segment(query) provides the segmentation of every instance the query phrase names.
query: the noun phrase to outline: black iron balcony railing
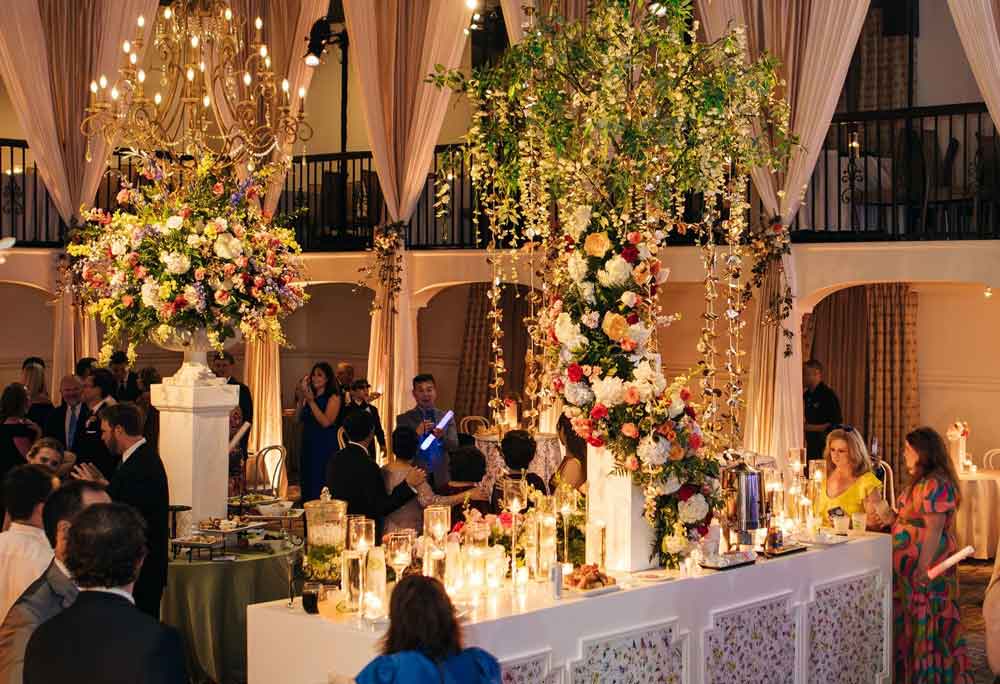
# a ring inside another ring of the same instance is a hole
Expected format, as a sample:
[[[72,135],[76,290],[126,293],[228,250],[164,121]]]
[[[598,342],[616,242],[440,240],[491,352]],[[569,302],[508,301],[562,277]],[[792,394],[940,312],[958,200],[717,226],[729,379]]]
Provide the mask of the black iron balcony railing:
[[[983,102],[969,104],[835,115],[790,231],[795,242],[961,239],[1000,239],[1000,140]],[[298,239],[306,251],[351,251],[369,248],[375,228],[389,219],[370,151],[298,156],[287,174],[277,210],[279,214],[293,214]],[[436,147],[432,163],[405,233],[409,249],[484,248],[487,230],[477,230],[473,218],[478,204],[460,146]],[[67,233],[23,140],[0,140],[0,237],[14,236],[24,246],[59,246]],[[121,153],[112,159],[112,169],[99,188],[95,205],[114,209],[119,176],[136,177],[131,159]],[[442,216],[437,215],[435,177],[446,169],[452,174],[450,209]],[[761,203],[752,200],[751,221],[767,221]]]

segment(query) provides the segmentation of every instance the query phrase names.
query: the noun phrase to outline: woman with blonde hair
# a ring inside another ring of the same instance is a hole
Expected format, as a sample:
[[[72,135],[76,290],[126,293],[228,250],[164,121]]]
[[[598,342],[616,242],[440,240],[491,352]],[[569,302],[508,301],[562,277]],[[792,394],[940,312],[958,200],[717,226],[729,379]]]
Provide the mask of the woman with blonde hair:
[[[865,512],[865,499],[873,492],[881,488],[881,483],[872,471],[871,460],[863,440],[858,432],[850,426],[838,426],[827,435],[824,452],[824,458],[826,465],[827,478],[820,490],[815,514],[823,519],[836,509],[844,516]]]
[[[37,363],[26,363],[22,370],[22,383],[28,393],[30,404],[26,417],[39,426],[45,425],[54,407],[47,391],[45,379],[45,370],[43,366]]]

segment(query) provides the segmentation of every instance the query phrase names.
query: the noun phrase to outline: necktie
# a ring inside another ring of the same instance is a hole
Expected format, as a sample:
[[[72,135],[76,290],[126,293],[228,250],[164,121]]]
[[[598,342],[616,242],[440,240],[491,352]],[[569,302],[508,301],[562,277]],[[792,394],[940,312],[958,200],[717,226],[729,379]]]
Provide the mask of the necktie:
[[[66,449],[72,449],[74,441],[78,418],[78,414],[79,406],[75,407],[67,407],[70,412],[69,424],[66,437],[67,444]]]

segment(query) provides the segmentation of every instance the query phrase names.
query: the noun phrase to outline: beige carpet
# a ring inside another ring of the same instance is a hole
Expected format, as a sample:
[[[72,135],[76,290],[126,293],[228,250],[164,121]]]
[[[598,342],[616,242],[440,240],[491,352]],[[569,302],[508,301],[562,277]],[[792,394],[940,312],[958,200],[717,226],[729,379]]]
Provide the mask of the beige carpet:
[[[994,678],[986,662],[984,636],[984,624],[982,616],[982,606],[985,590],[993,571],[993,561],[966,561],[961,564],[959,569],[960,585],[959,601],[962,618],[962,623],[966,633],[966,641],[976,684],[993,684]]]

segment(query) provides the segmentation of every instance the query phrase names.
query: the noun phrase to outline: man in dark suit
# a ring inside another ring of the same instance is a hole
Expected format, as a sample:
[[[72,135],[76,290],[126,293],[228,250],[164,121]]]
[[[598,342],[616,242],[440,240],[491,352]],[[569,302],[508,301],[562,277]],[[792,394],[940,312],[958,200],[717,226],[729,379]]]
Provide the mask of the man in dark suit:
[[[457,449],[459,445],[457,429],[453,418],[442,430],[436,427],[446,412],[435,407],[436,397],[436,382],[431,374],[421,374],[414,377],[412,387],[416,407],[396,417],[396,424],[413,428],[422,440],[427,432],[433,432],[435,439],[427,449],[421,449],[415,462],[425,468],[432,477],[432,485],[435,492],[441,495],[445,492],[450,479],[449,466],[449,452]]]
[[[113,395],[116,401],[135,401],[141,394],[138,384],[138,375],[130,370],[127,355],[122,351],[116,351],[111,355],[109,367],[115,381]]]
[[[89,415],[83,422],[84,426],[77,438],[75,451],[78,464],[90,463],[100,470],[103,479],[110,481],[113,476],[118,463],[117,457],[109,451],[102,438],[98,413],[105,406],[114,404],[115,400],[111,395],[114,389],[114,378],[107,369],[95,368],[83,379],[82,392],[83,403],[87,406]]]
[[[249,388],[232,376],[235,361],[233,356],[229,352],[223,351],[213,356],[211,363],[212,369],[215,375],[226,380],[228,385],[235,385],[239,387],[239,406],[241,410],[243,421],[253,423],[253,402]]]
[[[0,627],[0,684],[22,683],[25,652],[28,641],[38,626],[60,613],[75,601],[78,591],[66,568],[68,535],[72,519],[85,508],[94,504],[111,502],[104,488],[96,483],[85,481],[70,481],[51,494],[45,503],[42,515],[45,534],[54,550],[54,558],[44,573],[29,586],[9,610]]]
[[[134,607],[132,591],[144,562],[146,537],[142,517],[129,506],[116,503],[90,505],[75,518],[69,532],[66,564],[81,592],[73,605],[37,628],[27,644],[24,668],[24,684],[50,684],[56,682],[85,682],[89,684],[122,684],[138,682],[165,684],[186,684],[185,655],[180,635],[172,628],[162,625]]]
[[[82,400],[82,385],[79,379],[74,375],[67,375],[61,380],[60,389],[62,403],[50,413],[49,418],[43,428],[44,436],[56,439],[69,451],[75,452],[77,442],[84,429],[87,420],[90,416],[90,411]]]
[[[134,404],[124,403],[106,407],[99,414],[102,436],[110,452],[121,457],[121,463],[107,487],[113,501],[128,504],[136,509],[145,520],[148,540],[148,552],[135,585],[134,598],[139,609],[155,618],[159,618],[160,602],[167,578],[169,496],[166,472],[157,451],[142,437],[142,414]],[[91,466],[85,464],[74,469],[74,475],[82,479],[100,480],[100,474]]]
[[[406,503],[415,496],[414,488],[426,480],[426,474],[418,468],[412,468],[405,478],[407,479],[387,495],[383,478],[379,467],[368,454],[368,448],[373,436],[371,417],[365,412],[354,412],[345,418],[344,428],[350,441],[345,447],[334,455],[327,467],[327,485],[333,498],[348,502],[348,514],[360,514],[375,521],[377,538],[381,539],[384,517]]]
[[[382,452],[386,453],[386,439],[377,407],[369,402],[370,386],[366,379],[358,379],[349,387],[350,391],[347,397],[348,401],[341,410],[342,421],[352,413],[360,411],[368,413],[371,418],[374,432],[373,439],[369,445],[369,453],[374,460],[376,455],[375,444],[377,442]]]

